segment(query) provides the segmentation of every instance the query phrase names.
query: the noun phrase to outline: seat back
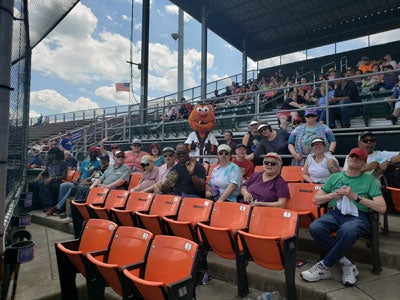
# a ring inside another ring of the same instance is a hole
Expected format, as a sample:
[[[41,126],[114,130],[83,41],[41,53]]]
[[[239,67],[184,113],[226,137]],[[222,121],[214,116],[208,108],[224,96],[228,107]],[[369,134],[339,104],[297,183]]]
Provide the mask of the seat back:
[[[72,201],[72,204],[76,207],[78,211],[81,215],[83,219],[87,221],[90,217],[88,208],[90,204],[101,205],[103,205],[110,189],[101,187],[97,187],[90,189],[87,195],[86,199],[87,200],[83,203]]]
[[[302,182],[303,179],[302,174],[302,166],[283,166],[281,172],[281,176],[287,183],[292,182]]]
[[[163,299],[178,299],[179,293],[186,292],[191,297],[193,296],[195,272],[196,270],[198,245],[192,241],[179,237],[158,235],[155,236],[146,259],[146,265],[142,281],[127,270],[123,270],[126,277],[132,281],[141,294],[144,299],[150,299],[154,300]],[[167,295],[173,289],[174,283],[179,283],[175,296]],[[184,294],[181,299],[189,299]],[[186,288],[181,288],[184,283]]]
[[[114,220],[118,223],[125,226],[136,226],[137,224],[135,213],[135,211],[149,211],[152,201],[154,197],[154,194],[142,192],[131,192],[128,197],[125,207],[125,209],[116,209],[112,208],[111,211],[112,211]]]
[[[255,174],[257,172],[263,172],[263,165],[257,165],[258,166],[255,166],[254,170]]]
[[[213,207],[209,226],[208,226],[201,222],[198,224],[202,237],[202,239],[207,241],[208,245],[212,248],[213,252],[222,257],[228,259],[235,259],[235,253],[234,232],[238,229],[243,229],[247,227],[251,209],[251,206],[239,203],[227,202],[216,202]]]
[[[263,267],[270,269],[284,269],[284,250],[285,252],[283,241],[286,239],[297,237],[298,229],[298,215],[296,212],[285,209],[272,207],[254,207],[251,214],[248,232],[239,231],[239,235],[246,248],[256,263]]]
[[[290,194],[290,200],[286,204],[286,208],[290,210],[296,211],[300,216],[300,228],[308,228],[312,221],[318,218],[318,210],[317,206],[313,202],[313,198],[317,191],[320,190],[321,186],[320,184],[308,183],[288,183]]]
[[[79,171],[76,170],[74,173],[71,181],[77,181],[80,176],[81,175]]]
[[[178,213],[176,222],[169,218],[164,218],[170,231],[176,236],[183,237],[197,242],[198,238],[195,227],[196,222],[206,222],[209,220],[211,212],[213,205],[213,201],[202,198],[184,198],[181,203]]]
[[[76,171],[77,170],[69,170],[68,169],[67,174],[66,178],[62,181],[67,182],[72,182],[73,180],[74,175]]]
[[[119,274],[121,267],[132,264],[144,261],[149,249],[151,242],[154,237],[152,233],[142,228],[126,226],[119,226],[112,240],[109,252],[104,262],[99,260],[90,254],[88,255],[88,259],[98,270],[103,278],[118,295],[122,296],[122,285]],[[139,277],[139,270],[136,269],[131,273]]]
[[[387,189],[390,193],[393,206],[396,209],[394,210],[400,211],[400,189],[392,187],[387,187]]]
[[[110,214],[109,214],[111,207],[120,207],[120,208],[124,207],[127,199],[129,195],[129,192],[125,190],[111,190],[108,194],[103,206],[101,207],[97,207],[92,205],[91,203],[90,207],[96,215],[98,218],[107,219],[112,219]]]
[[[138,185],[142,176],[142,173],[133,173],[130,178],[128,187],[128,191],[130,191],[130,190]]]
[[[173,195],[167,195],[157,194],[154,198],[151,205],[150,209],[149,214],[145,214],[138,212],[136,212],[137,217],[141,224],[148,230],[155,234],[163,234],[163,228],[161,220],[163,216],[176,216],[181,202],[181,197]]]

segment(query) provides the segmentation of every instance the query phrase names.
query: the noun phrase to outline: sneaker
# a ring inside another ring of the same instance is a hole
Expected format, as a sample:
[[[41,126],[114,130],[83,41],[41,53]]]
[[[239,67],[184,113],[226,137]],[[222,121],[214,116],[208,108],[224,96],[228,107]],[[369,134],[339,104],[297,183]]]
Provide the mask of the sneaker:
[[[73,221],[71,217],[68,217],[61,219],[60,222],[66,224],[72,223],[72,221]]]
[[[56,211],[57,210],[57,206],[54,206],[52,207],[46,211],[46,215],[49,216],[53,215]]]
[[[355,264],[342,264],[342,272],[343,270],[342,281],[343,285],[347,286],[351,286],[355,284],[357,280],[356,279],[356,278],[359,274],[359,272]]]
[[[63,210],[57,209],[54,213],[55,216],[59,216],[63,214],[65,212]]]
[[[306,281],[311,282],[315,282],[324,279],[328,279],[331,277],[331,273],[330,268],[327,268],[323,266],[321,262],[319,262],[313,266],[309,269],[305,271],[301,272],[301,277]]]

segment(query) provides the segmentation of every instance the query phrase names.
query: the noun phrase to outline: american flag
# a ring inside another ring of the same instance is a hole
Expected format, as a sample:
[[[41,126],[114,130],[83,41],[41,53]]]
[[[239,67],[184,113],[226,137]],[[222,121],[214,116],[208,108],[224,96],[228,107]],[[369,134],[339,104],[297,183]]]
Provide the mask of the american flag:
[[[121,91],[125,92],[129,92],[130,90],[130,83],[117,83],[115,84],[116,92],[121,92]]]

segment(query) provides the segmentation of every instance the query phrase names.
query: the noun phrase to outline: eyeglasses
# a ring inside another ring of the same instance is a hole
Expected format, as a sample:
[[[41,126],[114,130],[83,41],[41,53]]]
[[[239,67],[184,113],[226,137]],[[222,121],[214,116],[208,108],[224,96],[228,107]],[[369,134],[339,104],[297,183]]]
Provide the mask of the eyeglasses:
[[[141,163],[141,167],[143,168],[147,166],[149,166],[149,164],[147,164]]]
[[[376,139],[374,138],[370,138],[372,139],[362,139],[362,142],[365,143],[375,143],[376,141]]]
[[[126,158],[123,156],[114,156],[117,158]]]
[[[217,153],[219,154],[217,155],[222,155],[220,156],[225,155],[230,155],[230,153],[226,151],[221,151]]]
[[[132,144],[133,147],[141,147],[141,144]]]
[[[119,149],[119,147],[111,147],[111,149]]]
[[[172,157],[174,155],[170,154],[164,154],[163,157]]]
[[[305,118],[313,118],[318,116],[316,115],[310,115],[312,114],[305,116]]]
[[[278,164],[276,162],[266,161],[262,162],[265,164],[263,165],[270,166],[275,166]]]

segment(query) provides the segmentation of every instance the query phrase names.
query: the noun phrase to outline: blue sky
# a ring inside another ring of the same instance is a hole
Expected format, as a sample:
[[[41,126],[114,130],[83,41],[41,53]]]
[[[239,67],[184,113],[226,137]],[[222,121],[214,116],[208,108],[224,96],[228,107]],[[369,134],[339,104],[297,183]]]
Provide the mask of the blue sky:
[[[33,50],[32,63],[31,100],[30,116],[55,114],[67,112],[129,104],[129,92],[115,92],[114,84],[118,82],[129,82],[129,65],[125,62],[130,59],[131,0],[82,0],[58,26]],[[177,80],[177,53],[178,43],[171,38],[171,34],[178,31],[178,8],[167,0],[151,0],[149,63],[149,99],[176,92]],[[210,31],[208,31],[207,80],[212,81],[242,72],[241,53]],[[189,88],[200,85],[201,25],[185,13],[184,46],[184,88]],[[141,0],[134,0],[133,62],[140,62],[141,20]],[[367,37],[338,44],[336,48],[346,50],[367,46]],[[335,47],[331,45],[309,51],[309,57],[329,54]],[[397,30],[390,33],[379,35],[372,44],[392,40],[394,36],[399,36],[400,32]],[[282,57],[283,63],[305,59],[305,52],[299,52]],[[137,100],[139,98],[140,72],[134,67],[133,86]],[[267,67],[278,60],[275,58],[259,63],[260,68]],[[248,59],[248,70],[256,69],[257,64]]]

